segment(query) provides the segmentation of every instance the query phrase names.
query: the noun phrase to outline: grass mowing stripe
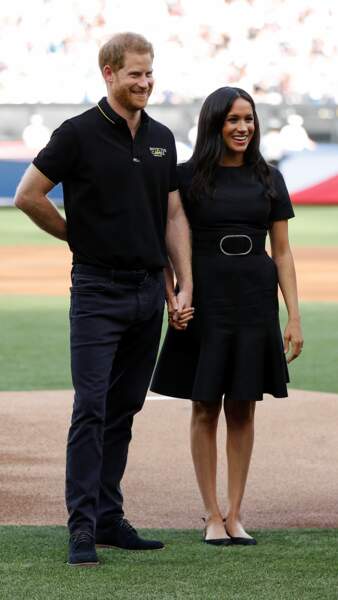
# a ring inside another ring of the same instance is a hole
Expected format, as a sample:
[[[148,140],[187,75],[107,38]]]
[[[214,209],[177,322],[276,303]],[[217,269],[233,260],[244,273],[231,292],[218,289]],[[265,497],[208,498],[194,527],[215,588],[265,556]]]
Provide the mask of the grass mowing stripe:
[[[294,208],[296,218],[289,221],[289,228],[291,244],[294,246],[322,246],[327,247],[332,246],[337,247],[338,243],[337,229],[338,211],[338,206],[302,206],[296,205]]]
[[[21,296],[9,296],[0,298],[1,332],[2,343],[0,347],[0,390],[66,389],[72,387],[70,373],[68,307],[68,299],[61,297]]]
[[[48,234],[40,229],[21,211],[15,208],[0,207],[0,245],[6,246],[45,245],[52,246],[64,244],[64,242]],[[63,215],[65,212],[61,211]]]
[[[336,224],[338,220],[338,206],[299,206],[294,206],[296,218],[289,221],[290,239],[294,246],[338,246]],[[0,210],[0,245],[56,245],[64,243],[43,232],[29,220],[29,218],[16,208],[6,208],[2,207]]]
[[[338,333],[338,303],[301,303],[302,324],[304,339],[304,347],[300,357],[289,364],[290,388],[338,393],[338,373],[337,369],[338,353],[337,345]],[[280,313],[281,324],[283,329],[287,319],[286,309],[282,307]]]
[[[165,550],[154,552],[131,552],[115,550],[99,550],[98,554],[102,562],[100,567],[92,569],[71,568],[65,564],[66,556],[67,533],[64,527],[29,527],[1,526],[0,531],[1,538],[0,555],[0,569],[2,597],[7,600],[61,600],[104,600],[111,598],[115,600],[187,600],[300,600],[336,600],[338,595],[337,544],[337,532],[333,530],[305,530],[301,529],[285,530],[261,530],[254,533],[258,541],[257,547],[211,547],[202,543],[200,531],[184,530],[143,530],[143,534],[149,537],[162,539],[166,545]]]
[[[69,349],[68,299],[60,297],[24,297],[8,296],[0,298],[1,331],[2,343],[0,347],[0,390],[66,389],[71,387]],[[338,305],[334,303],[302,303],[302,309],[305,343],[302,355],[290,365],[291,387],[298,389],[313,390],[338,393],[337,348],[337,323]],[[286,314],[282,308],[281,313],[281,323],[285,322]],[[166,316],[162,332],[166,330]]]

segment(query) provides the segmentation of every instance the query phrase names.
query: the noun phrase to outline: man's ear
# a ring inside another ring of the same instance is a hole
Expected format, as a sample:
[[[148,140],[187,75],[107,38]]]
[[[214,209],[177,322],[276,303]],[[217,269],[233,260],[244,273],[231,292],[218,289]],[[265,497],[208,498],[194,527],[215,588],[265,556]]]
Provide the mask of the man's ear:
[[[112,69],[109,65],[105,65],[102,72],[104,78],[107,83],[112,83],[114,79],[114,75],[115,75]]]

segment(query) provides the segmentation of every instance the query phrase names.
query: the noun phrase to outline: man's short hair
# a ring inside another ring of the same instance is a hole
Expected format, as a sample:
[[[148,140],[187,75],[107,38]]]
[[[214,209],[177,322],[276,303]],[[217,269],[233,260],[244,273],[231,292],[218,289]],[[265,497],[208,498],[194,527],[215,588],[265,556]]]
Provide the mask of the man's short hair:
[[[125,54],[127,52],[132,52],[142,54],[149,53],[153,59],[154,57],[154,52],[152,44],[145,39],[142,35],[130,32],[116,34],[112,37],[100,48],[99,55],[99,65],[102,73],[105,65],[109,65],[115,73],[124,66]]]

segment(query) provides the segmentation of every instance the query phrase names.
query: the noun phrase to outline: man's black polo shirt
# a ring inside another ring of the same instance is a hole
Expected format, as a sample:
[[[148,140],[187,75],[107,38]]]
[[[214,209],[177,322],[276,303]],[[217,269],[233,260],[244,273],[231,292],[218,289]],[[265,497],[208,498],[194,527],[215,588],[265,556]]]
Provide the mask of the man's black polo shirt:
[[[169,129],[142,112],[140,125],[134,140],[124,119],[112,110],[105,97],[95,107],[66,121],[54,131],[49,142],[33,161],[34,165],[55,184],[61,181],[63,185],[65,211],[67,220],[68,243],[73,253],[73,262],[124,269],[161,268],[168,262],[165,244],[165,231],[167,216],[168,192],[177,189],[176,170],[176,152],[174,138]]]

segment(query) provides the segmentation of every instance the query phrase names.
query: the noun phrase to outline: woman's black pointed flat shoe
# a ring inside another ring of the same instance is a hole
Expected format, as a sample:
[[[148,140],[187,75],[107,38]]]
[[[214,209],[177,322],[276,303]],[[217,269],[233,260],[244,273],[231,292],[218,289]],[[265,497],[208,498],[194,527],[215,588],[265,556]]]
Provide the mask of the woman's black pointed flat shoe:
[[[229,533],[226,528],[226,519],[224,518],[223,520],[225,527],[226,532],[229,537],[231,541],[231,544],[235,545],[239,545],[250,546],[257,545],[257,542],[255,538],[250,538],[231,536]]]
[[[210,539],[206,540],[204,536],[203,542],[210,545],[221,546],[227,546],[232,545],[232,540],[229,538]]]
[[[207,527],[206,525],[203,531],[203,542],[210,545],[219,546],[228,546],[232,544],[232,541],[230,537],[225,538],[207,539],[206,540],[207,531]],[[203,521],[206,522],[205,518],[202,518]]]
[[[234,545],[244,545],[246,546],[257,545],[257,542],[255,538],[234,537],[231,536],[229,536],[231,541],[231,544]]]

